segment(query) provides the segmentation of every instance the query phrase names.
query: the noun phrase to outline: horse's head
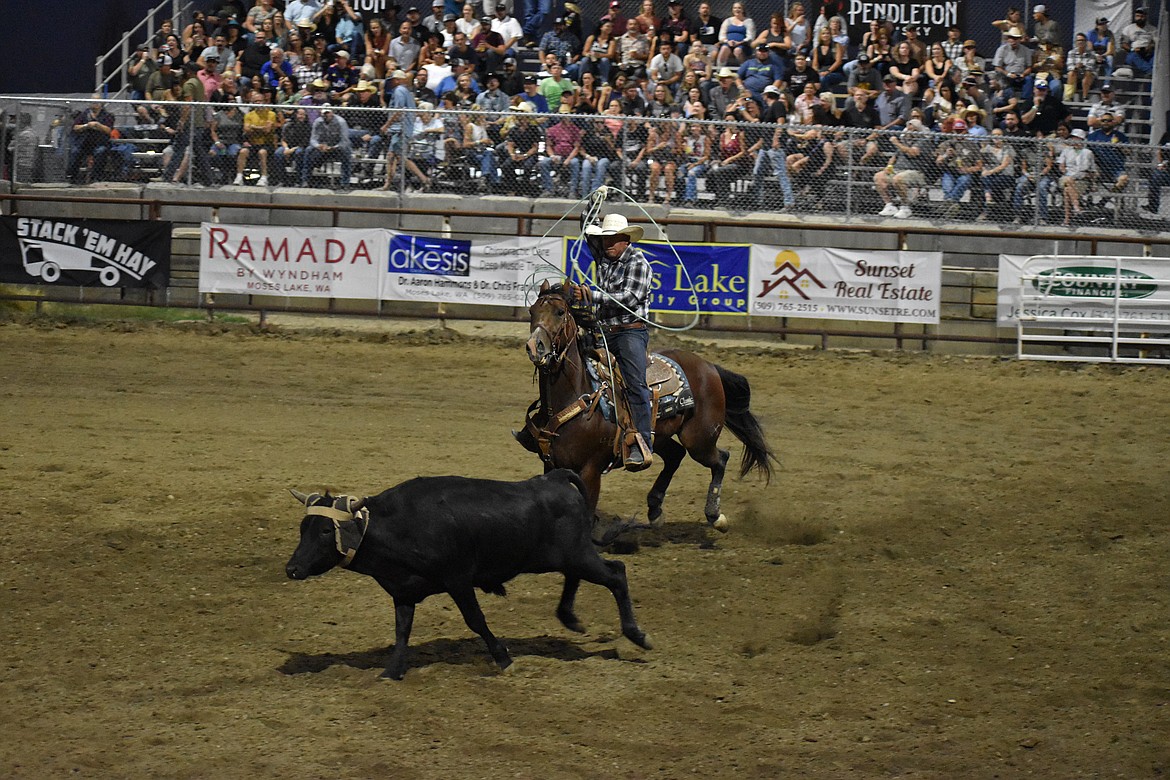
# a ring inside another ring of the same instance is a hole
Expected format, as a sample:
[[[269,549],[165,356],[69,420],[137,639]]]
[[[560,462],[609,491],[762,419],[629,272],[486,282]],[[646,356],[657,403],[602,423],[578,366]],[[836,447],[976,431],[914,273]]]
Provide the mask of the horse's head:
[[[545,280],[536,301],[529,307],[531,331],[526,347],[529,358],[537,368],[542,370],[554,368],[577,339],[578,330],[564,286],[560,284],[551,285]]]

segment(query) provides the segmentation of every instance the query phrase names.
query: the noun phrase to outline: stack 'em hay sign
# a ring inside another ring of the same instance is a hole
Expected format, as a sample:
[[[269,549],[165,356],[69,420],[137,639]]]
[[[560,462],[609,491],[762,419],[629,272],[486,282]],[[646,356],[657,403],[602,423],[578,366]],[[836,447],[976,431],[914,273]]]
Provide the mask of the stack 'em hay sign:
[[[0,217],[0,281],[21,284],[123,287],[162,289],[168,285],[170,268],[171,222],[154,222],[52,219],[25,217]]]

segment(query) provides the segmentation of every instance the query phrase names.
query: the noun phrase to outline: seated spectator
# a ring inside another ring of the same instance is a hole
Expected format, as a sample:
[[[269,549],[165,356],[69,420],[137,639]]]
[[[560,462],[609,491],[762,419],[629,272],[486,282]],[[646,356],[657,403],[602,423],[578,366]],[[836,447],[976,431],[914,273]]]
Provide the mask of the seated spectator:
[[[743,129],[738,123],[738,116],[734,109],[729,109],[723,116],[723,125],[713,150],[712,159],[708,169],[707,181],[718,202],[723,203],[729,202],[732,184],[751,172],[752,162],[748,155],[748,145]]]
[[[575,86],[572,81],[564,77],[561,63],[554,59],[549,67],[549,77],[542,80],[539,86],[540,93],[544,96],[547,103],[549,113],[559,113],[562,95],[573,90]]]
[[[939,85],[931,102],[925,106],[925,123],[928,127],[937,128],[943,119],[953,114],[957,100],[955,93],[949,81]]]
[[[646,67],[650,58],[650,42],[648,37],[636,24],[632,24],[627,27],[625,34],[617,40],[619,55],[617,70],[629,78],[641,81],[646,80]]]
[[[472,40],[481,30],[480,16],[477,16],[475,4],[470,3],[465,3],[462,7],[460,18],[456,22],[456,31],[463,33],[468,41]]]
[[[693,27],[691,21],[686,17],[681,0],[668,0],[667,7],[667,16],[661,19],[659,26],[659,41],[665,40],[673,44],[673,51],[680,59],[686,56],[693,41]]]
[[[388,57],[394,60],[400,69],[409,73],[416,69],[418,56],[421,49],[421,45],[412,34],[413,28],[409,22],[404,21],[399,26],[399,35],[389,43]]]
[[[975,137],[984,137],[989,135],[989,131],[985,126],[986,113],[983,109],[976,105],[968,105],[963,110],[961,116],[965,121],[967,125],[967,135]]]
[[[131,100],[144,100],[150,93],[148,87],[150,78],[158,69],[158,63],[154,58],[149,46],[145,43],[138,46],[127,67],[127,74]]]
[[[1055,145],[1047,143],[1026,143],[1017,152],[1019,174],[1016,180],[1012,201],[1012,208],[1015,216],[1012,224],[1022,224],[1025,220],[1023,214],[1025,197],[1031,192],[1035,192],[1035,219],[1040,224],[1046,223],[1049,218],[1048,210],[1050,193],[1059,176],[1056,165]],[[1063,123],[1057,131],[1068,138],[1068,125]],[[1004,122],[1015,118],[1016,114],[1008,114]],[[1005,135],[1011,134],[1005,130]]]
[[[252,42],[247,45],[237,57],[236,68],[236,79],[249,85],[252,78],[259,75],[262,68],[271,60],[271,52],[264,30],[258,30],[254,35]]]
[[[294,67],[293,76],[297,84],[307,88],[317,80],[323,80],[324,72],[319,60],[319,56],[314,48],[309,47],[303,50],[300,63]]]
[[[920,82],[923,76],[920,62],[914,58],[909,44],[905,41],[901,41],[896,45],[886,74],[896,78],[901,91],[912,98],[921,93]]]
[[[1125,112],[1123,107],[1116,103],[1114,86],[1108,82],[1101,86],[1100,93],[1100,100],[1092,105],[1087,114],[1086,123],[1091,130],[1097,128],[1103,115],[1107,113],[1111,114],[1122,123],[1124,122]]]
[[[1031,105],[1020,118],[1024,125],[1031,134],[1047,135],[1055,131],[1056,127],[1066,119],[1070,113],[1068,109],[1057,95],[1050,94],[1046,83],[1036,83]]]
[[[981,149],[983,164],[980,173],[983,198],[983,208],[975,220],[984,221],[1005,215],[1008,204],[1008,193],[1015,181],[1016,154],[1013,146],[1008,143],[1001,128],[994,128]]]
[[[240,158],[244,140],[244,116],[239,105],[233,102],[227,104],[213,115],[210,124],[210,131],[212,143],[209,152],[212,166],[221,172],[221,181],[225,181],[235,172],[234,184],[243,184],[242,174],[246,161],[246,156]]]
[[[865,89],[872,97],[876,97],[882,89],[882,74],[871,64],[867,54],[861,53],[853,63],[854,67],[848,70],[849,74],[846,86],[850,94],[857,88]]]
[[[956,25],[950,25],[947,30],[947,36],[945,40],[940,43],[943,49],[945,57],[951,61],[953,66],[964,57],[964,41],[962,37],[962,29]]]
[[[255,158],[258,162],[260,176],[256,185],[263,187],[269,185],[269,159],[274,155],[280,124],[280,119],[274,110],[264,104],[264,95],[258,92],[253,92],[250,97],[253,107],[244,118],[244,143],[240,153],[241,162],[239,166],[235,184],[243,184],[241,173],[248,159]]]
[[[1001,42],[1006,43],[1010,37],[1010,33],[1013,29],[1020,30],[1022,35],[1025,25],[1022,12],[1019,7],[1012,6],[1008,8],[1005,19],[993,21],[991,25],[1001,31]]]
[[[752,41],[756,38],[755,22],[747,16],[742,2],[733,2],[731,15],[723,20],[718,33],[717,46],[715,50],[715,65],[721,68],[729,63],[737,66],[748,59]]]
[[[1020,28],[1014,27],[1007,31],[1007,42],[1001,45],[996,52],[992,63],[995,71],[1001,74],[1010,86],[1016,89],[1022,90],[1026,76],[1032,71],[1032,51],[1022,44],[1023,34]]]
[[[909,96],[900,89],[898,78],[891,74],[887,74],[883,79],[883,90],[874,101],[874,107],[877,111],[880,120],[879,129],[884,130],[897,130],[904,127],[909,118],[912,102]]]
[[[816,72],[823,90],[829,90],[845,81],[844,66],[844,47],[840,44],[833,41],[829,27],[821,28],[815,45],[812,50],[811,65]]]
[[[531,103],[521,102],[511,108],[516,114],[516,123],[507,134],[504,144],[505,159],[502,166],[505,186],[512,195],[536,196],[535,181],[540,168],[539,147],[544,135],[540,128],[529,115],[533,114]]]
[[[1116,51],[1116,37],[1108,26],[1109,21],[1107,17],[1098,17],[1093,29],[1085,33],[1087,39],[1096,57],[1098,72],[1103,72],[1106,77],[1110,76],[1114,69],[1114,59]]]
[[[1154,166],[1150,172],[1148,195],[1145,209],[1141,216],[1149,220],[1160,219],[1161,192],[1164,187],[1170,184],[1170,126],[1159,138],[1157,147],[1155,151]]]
[[[647,70],[648,86],[652,91],[656,85],[664,85],[674,96],[682,78],[684,69],[682,61],[674,52],[673,45],[670,41],[664,40],[659,42],[658,52],[651,60]]]
[[[942,215],[946,218],[953,219],[959,215],[961,208],[961,200],[971,186],[974,177],[981,172],[983,165],[978,147],[968,139],[966,122],[961,119],[948,119],[943,124],[943,132],[948,133],[948,137],[936,148],[935,161],[936,168],[942,171],[940,185],[947,205]]]
[[[931,164],[927,142],[927,130],[920,120],[912,119],[900,133],[892,134],[889,139],[893,150],[887,161],[886,167],[874,175],[875,186],[884,203],[883,209],[878,213],[882,216],[890,216],[900,219],[910,218],[913,214],[912,207],[919,193],[926,187],[925,168]]]
[[[605,124],[604,120],[599,117],[590,121],[583,134],[581,155],[582,162],[580,183],[581,187],[580,195],[583,197],[593,192],[606,183],[609,167],[619,158],[615,137]]]
[[[340,162],[341,168],[340,187],[347,190],[350,185],[353,159],[347,124],[344,119],[337,115],[332,105],[326,105],[321,108],[321,113],[312,126],[309,146],[303,160],[300,176],[300,186],[306,187],[315,168],[325,162],[335,161]]]
[[[894,53],[893,42],[884,28],[879,30],[877,39],[868,45],[865,52],[874,68],[885,77],[888,72]]]
[[[539,158],[542,184],[542,195],[553,196],[556,192],[555,176],[568,174],[567,193],[568,199],[577,199],[582,163],[581,153],[582,131],[572,120],[567,105],[566,110],[560,111],[559,120],[546,130],[546,155]]]
[[[510,15],[508,4],[501,2],[496,5],[494,18],[491,23],[491,29],[500,35],[504,42],[504,46],[507,51],[507,56],[515,56],[514,47],[520,42],[524,34],[520,22]]]
[[[813,40],[813,29],[806,16],[805,9],[802,3],[797,2],[789,5],[786,21],[786,28],[792,43],[792,51],[802,51],[806,54],[810,53]]]
[[[1071,131],[1068,143],[1061,152],[1057,161],[1060,174],[1059,184],[1064,196],[1064,217],[1063,226],[1072,227],[1072,217],[1081,215],[1082,211],[1080,200],[1091,188],[1095,169],[1094,157],[1092,151],[1084,146],[1086,135],[1084,130],[1078,128]]]
[[[760,32],[750,43],[754,47],[765,46],[772,62],[783,72],[789,63],[792,46],[791,38],[787,30],[783,13],[778,10],[770,14],[768,27]]]
[[[290,185],[299,181],[299,173],[303,159],[311,138],[311,130],[307,110],[303,107],[297,107],[290,118],[281,125],[280,142],[274,151],[275,167],[274,171],[280,185]]]
[[[654,203],[658,201],[658,186],[661,179],[663,184],[661,204],[669,206],[675,193],[677,171],[684,158],[684,144],[679,121],[656,123],[651,127],[645,157],[647,161],[649,173],[647,188],[647,203]],[[676,105],[671,108],[672,115],[676,118],[681,118],[681,107]]]
[[[652,99],[646,104],[645,115],[649,117],[660,118],[664,118],[668,117],[672,106],[676,105],[668,89],[661,85],[656,85],[652,91]]]
[[[622,12],[620,0],[610,0],[608,12],[598,20],[599,25],[609,21],[613,29],[614,36],[619,37],[623,36],[629,26],[629,22]]]
[[[581,73],[591,73],[599,77],[602,83],[609,83],[612,63],[616,61],[618,52],[617,39],[613,36],[612,22],[607,20],[602,22],[597,31],[586,40],[584,47],[579,69]]]
[[[1068,52],[1066,59],[1066,77],[1065,100],[1076,98],[1081,101],[1087,101],[1096,77],[1098,67],[1096,54],[1089,45],[1087,37],[1084,33],[1077,33],[1074,40],[1074,48]]]
[[[74,117],[71,127],[71,138],[66,175],[68,181],[75,184],[92,182],[102,179],[115,142],[114,129],[115,120],[113,115],[106,110],[100,99],[100,95],[95,93],[89,106]],[[89,169],[86,180],[82,182],[80,178],[80,170],[85,161],[92,156],[92,165]]]
[[[722,67],[717,74],[718,84],[710,89],[708,97],[708,115],[712,117],[723,116],[729,106],[732,106],[742,93],[737,83],[736,72],[728,67]]]
[[[148,77],[145,89],[146,95],[150,100],[159,101],[166,99],[172,92],[175,86],[179,85],[182,80],[180,74],[173,71],[173,60],[169,55],[163,54],[158,57],[156,70]]]
[[[1133,9],[1133,21],[1122,29],[1120,35],[1122,49],[1128,53],[1124,63],[1133,70],[1134,75],[1142,77],[1151,77],[1153,69],[1153,55],[1158,31],[1147,22],[1147,10],[1140,6]]]
[[[427,172],[433,171],[445,153],[444,137],[446,129],[442,119],[434,113],[434,104],[421,100],[417,105],[419,112],[414,127],[414,134],[410,142],[408,155],[405,160],[405,170],[417,180],[422,191],[429,190],[432,186],[432,180]]]
[[[265,87],[271,92],[275,92],[279,86],[279,79],[283,76],[293,76],[293,66],[285,59],[283,49],[276,47],[271,49],[269,59],[261,68],[259,74]]]
[[[1118,128],[1120,118],[1107,111],[1100,115],[1097,127],[1087,137],[1088,145],[1094,156],[1101,184],[1110,186],[1114,192],[1123,190],[1129,182],[1129,176],[1125,169],[1127,152],[1126,147],[1129,143],[1129,137]]]
[[[756,47],[755,56],[750,60],[741,64],[737,72],[738,86],[752,95],[756,99],[762,102],[764,89],[769,86],[779,87],[783,85],[783,71],[772,62],[769,50],[766,45],[762,44]]]
[[[360,80],[347,97],[344,105],[348,108],[357,108],[362,110],[344,112],[349,129],[350,144],[364,158],[378,158],[383,152],[383,140],[380,130],[385,121],[385,112],[374,110],[380,108],[378,97],[378,88],[368,81]]]
[[[566,70],[573,73],[577,71],[576,65],[582,53],[582,43],[567,28],[564,16],[559,16],[554,19],[552,30],[544,34],[539,43],[539,50],[543,59],[551,54],[555,56]]]
[[[1063,40],[1057,21],[1049,16],[1045,5],[1039,4],[1032,7],[1033,19],[1033,32],[1028,42],[1039,47],[1044,44],[1061,47]]]
[[[1064,57],[1062,48],[1042,43],[1034,52],[1033,57],[1032,72],[1025,77],[1024,84],[1021,94],[1022,99],[1026,102],[1031,99],[1032,90],[1037,81],[1045,81],[1048,85],[1050,93],[1057,94],[1063,96]]]
[[[357,69],[352,66],[350,54],[346,50],[342,49],[336,52],[334,64],[328,67],[324,76],[324,80],[329,83],[331,92],[336,100],[345,96],[359,81],[359,74]]]
[[[923,91],[923,101],[929,103],[933,98],[934,91],[941,84],[950,80],[951,74],[955,64],[946,56],[942,43],[934,43],[929,48],[929,55],[923,65],[923,70],[927,83],[927,89]]]
[[[625,180],[625,189],[637,197],[642,196],[648,176],[649,168],[649,161],[646,156],[649,142],[650,128],[648,123],[635,121],[629,118],[640,114],[629,113],[635,108],[615,103],[617,114],[624,114],[626,118],[625,122],[616,125],[619,136],[619,159],[621,163]]]

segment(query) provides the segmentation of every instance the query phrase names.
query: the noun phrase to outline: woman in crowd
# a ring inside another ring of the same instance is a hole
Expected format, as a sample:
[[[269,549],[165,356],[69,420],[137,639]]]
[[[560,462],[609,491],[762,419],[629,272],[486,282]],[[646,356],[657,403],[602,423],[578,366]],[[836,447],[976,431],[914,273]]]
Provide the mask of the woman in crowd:
[[[456,31],[464,33],[468,41],[472,40],[479,34],[481,26],[480,19],[476,14],[476,10],[474,5],[468,3],[462,6],[461,16],[456,22]]]
[[[986,73],[986,60],[978,55],[975,40],[965,40],[963,44],[963,56],[959,61],[954,62],[956,83],[960,83],[972,73]]]
[[[724,203],[728,202],[732,184],[752,170],[748,160],[748,144],[742,129],[737,122],[738,117],[735,109],[729,107],[724,117],[724,123],[713,153],[714,162],[711,163],[707,180],[718,201]]]
[[[1015,148],[1006,142],[1001,128],[995,128],[987,139],[987,143],[982,147],[983,165],[981,173],[983,197],[983,208],[976,221],[985,221],[994,216],[997,207],[1002,211],[998,216],[1003,216],[1003,212],[1009,201],[1008,193],[1012,189],[1015,179]]]
[[[732,14],[724,20],[718,34],[718,48],[715,59],[716,65],[722,67],[730,61],[738,65],[745,61],[750,55],[749,50],[750,42],[756,38],[755,21],[746,16],[745,8],[742,2],[735,2],[732,6]]]
[[[923,94],[923,102],[928,104],[933,98],[934,93],[941,84],[950,80],[950,75],[954,65],[946,55],[941,43],[932,43],[929,50],[930,55],[923,68],[928,87]]]
[[[311,137],[311,126],[306,108],[296,108],[291,117],[286,119],[281,129],[281,142],[275,150],[275,159],[276,163],[274,173],[282,184],[290,185],[299,180],[299,170],[302,159],[309,145]]]
[[[500,175],[496,161],[495,146],[486,126],[486,116],[482,108],[477,106],[466,112],[460,112],[460,119],[463,123],[463,134],[462,149],[478,164],[481,175],[480,191],[494,189],[500,184]]]
[[[811,63],[813,70],[817,72],[820,78],[821,90],[831,90],[833,86],[843,82],[845,77],[842,71],[844,63],[844,47],[832,40],[831,30],[827,27],[823,27],[818,36],[817,43],[812,52]]]
[[[806,15],[803,3],[797,2],[789,6],[789,13],[785,23],[791,42],[791,51],[794,55],[798,51],[808,52],[811,41],[811,27]]]
[[[682,206],[694,206],[697,200],[697,179],[705,173],[710,158],[712,139],[707,126],[698,122],[689,122],[683,130],[682,159],[682,169],[685,180]]]
[[[577,93],[577,101],[578,113],[599,113],[601,109],[599,102],[601,93],[597,76],[591,72],[583,72],[580,79],[581,85]],[[581,106],[587,106],[589,111],[582,111]]]
[[[200,30],[206,38],[209,31],[205,12],[196,9],[193,13],[191,22],[182,30],[181,37],[186,47],[189,48],[189,43],[193,37],[196,30]]]
[[[213,144],[210,150],[212,164],[222,172],[225,178],[234,171],[237,185],[242,183],[242,175],[247,159],[246,153],[241,154],[244,138],[244,116],[238,104],[233,102],[226,105],[215,114],[210,123],[210,131]]]
[[[646,155],[649,165],[649,177],[647,197],[649,203],[656,202],[657,189],[660,178],[664,180],[663,198],[661,202],[665,205],[670,205],[675,189],[675,176],[682,157],[683,141],[680,131],[682,122],[658,122],[652,127]]]
[[[366,58],[365,63],[373,65],[377,79],[385,79],[386,69],[386,61],[390,40],[390,36],[381,18],[375,17],[370,20],[365,37]]]
[[[684,70],[683,84],[689,84],[688,77],[692,74],[696,77],[696,82],[703,90],[705,96],[714,73],[713,64],[713,58],[704,44],[697,40],[692,45],[683,60]]]
[[[693,118],[696,112],[696,107],[702,107],[705,103],[703,98],[701,88],[694,86],[687,90],[685,94],[685,99],[683,103],[683,113],[686,118]]]
[[[591,193],[606,183],[609,167],[618,157],[615,136],[607,126],[603,118],[599,117],[592,120],[583,135],[581,149],[582,166],[581,171],[581,186],[584,194]]]
[[[908,95],[913,96],[919,93],[919,82],[922,77],[922,70],[921,65],[913,56],[910,45],[905,41],[901,41],[895,47],[888,70],[889,74],[897,79],[902,91]]]
[[[787,58],[792,47],[792,40],[785,23],[785,18],[782,12],[776,11],[769,16],[769,26],[758,34],[752,42],[753,49],[763,44],[768,47],[771,61],[776,65],[783,68],[786,64]]]
[[[656,84],[652,92],[652,99],[647,103],[645,115],[649,117],[664,118],[669,115],[670,108],[674,103],[668,88],[661,84]]]
[[[598,77],[602,84],[608,84],[610,80],[612,65],[617,56],[617,41],[613,34],[613,26],[611,21],[605,19],[596,32],[587,39],[582,50],[581,67],[581,74],[590,73]]]
[[[294,68],[301,63],[301,55],[306,47],[303,35],[299,28],[293,28],[286,35],[285,58]]]
[[[956,107],[956,97],[954,88],[948,79],[938,84],[930,103],[926,104],[927,110],[929,115],[926,119],[926,125],[936,129],[943,119],[951,115]]]
[[[868,46],[866,50],[871,65],[877,72],[883,76],[888,72],[892,59],[893,49],[888,32],[883,26],[878,32],[875,39]]]

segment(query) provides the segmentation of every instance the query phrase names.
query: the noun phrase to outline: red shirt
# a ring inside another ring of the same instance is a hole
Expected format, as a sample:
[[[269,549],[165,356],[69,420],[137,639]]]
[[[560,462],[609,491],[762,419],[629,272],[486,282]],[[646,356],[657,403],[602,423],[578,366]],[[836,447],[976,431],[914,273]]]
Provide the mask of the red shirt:
[[[566,157],[570,154],[580,141],[582,133],[578,127],[570,122],[561,121],[546,131],[546,141],[547,147],[551,154],[562,157]]]

